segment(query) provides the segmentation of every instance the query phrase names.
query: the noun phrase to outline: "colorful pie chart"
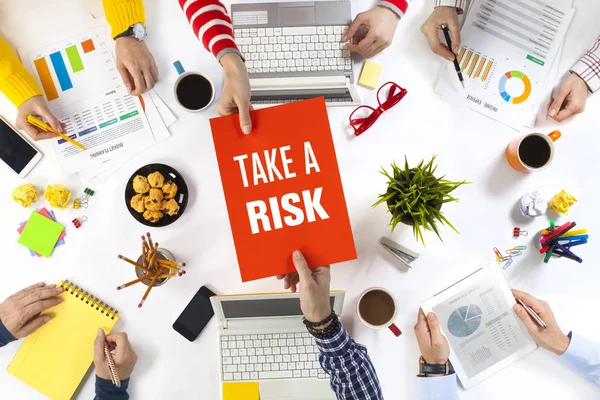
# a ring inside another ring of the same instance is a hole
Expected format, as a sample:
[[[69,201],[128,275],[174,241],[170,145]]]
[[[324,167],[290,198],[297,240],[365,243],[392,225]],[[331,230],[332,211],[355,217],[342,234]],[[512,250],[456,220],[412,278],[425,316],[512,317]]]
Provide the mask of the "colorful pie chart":
[[[499,82],[499,91],[502,98],[508,103],[517,104],[525,102],[527,100],[531,93],[532,88],[530,79],[522,71],[513,70],[508,72],[502,76]],[[506,83],[511,79],[518,79],[522,81],[523,85],[523,89],[522,93],[516,94],[518,93],[509,94],[506,89]]]

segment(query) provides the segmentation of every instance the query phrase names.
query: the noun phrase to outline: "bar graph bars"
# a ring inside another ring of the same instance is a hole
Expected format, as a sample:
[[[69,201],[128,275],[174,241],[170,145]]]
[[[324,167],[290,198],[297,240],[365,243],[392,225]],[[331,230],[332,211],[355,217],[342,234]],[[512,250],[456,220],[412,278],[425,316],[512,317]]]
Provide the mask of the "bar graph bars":
[[[480,346],[482,347],[478,349],[474,352],[469,352],[469,356],[473,365],[477,365],[483,362],[492,357],[492,353],[491,353],[490,349],[484,346]]]
[[[462,47],[457,56],[461,69],[469,78],[482,80],[482,82],[486,82],[495,63],[493,60],[473,50]]]
[[[92,39],[88,39],[78,44],[74,44],[67,47],[63,50],[55,51],[48,55],[35,59],[33,62],[48,102],[59,98],[58,85],[63,93],[73,88],[72,74],[84,71],[85,67],[81,52],[85,55],[95,50],[95,46]],[[49,58],[54,74],[51,72],[47,58]],[[68,61],[68,67],[65,61],[65,57]]]

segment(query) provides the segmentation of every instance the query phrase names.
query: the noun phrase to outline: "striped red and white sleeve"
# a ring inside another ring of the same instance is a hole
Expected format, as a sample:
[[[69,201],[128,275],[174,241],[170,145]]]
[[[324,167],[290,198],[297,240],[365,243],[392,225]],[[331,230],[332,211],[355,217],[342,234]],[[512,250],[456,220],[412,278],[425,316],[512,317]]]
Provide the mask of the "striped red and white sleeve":
[[[585,81],[591,92],[597,92],[600,88],[600,35],[591,49],[590,48],[580,60],[572,67],[571,72],[575,73]]]
[[[234,41],[232,22],[224,5],[218,0],[178,0],[180,5],[190,24],[195,34],[203,44],[206,49],[211,52],[219,60],[224,55],[232,52],[242,56]]]
[[[458,14],[462,14],[464,12],[466,4],[466,0],[434,0],[434,8],[436,8],[442,6],[453,7],[457,8],[457,10]]]
[[[377,5],[388,8],[392,11],[397,14],[399,18],[402,18],[406,11],[408,7],[408,0],[380,0]]]

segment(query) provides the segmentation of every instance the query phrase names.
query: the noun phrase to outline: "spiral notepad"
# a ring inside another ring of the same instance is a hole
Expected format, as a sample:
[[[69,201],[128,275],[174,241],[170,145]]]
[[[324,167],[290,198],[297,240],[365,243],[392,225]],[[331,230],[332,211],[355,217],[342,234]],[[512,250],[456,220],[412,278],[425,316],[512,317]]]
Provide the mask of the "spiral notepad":
[[[60,296],[63,300],[60,304],[42,312],[52,316],[50,321],[26,338],[8,367],[8,372],[53,400],[70,399],[74,393],[93,361],[94,342],[100,327],[108,334],[112,330],[119,319],[119,313],[87,292],[67,280],[57,283],[66,290]]]

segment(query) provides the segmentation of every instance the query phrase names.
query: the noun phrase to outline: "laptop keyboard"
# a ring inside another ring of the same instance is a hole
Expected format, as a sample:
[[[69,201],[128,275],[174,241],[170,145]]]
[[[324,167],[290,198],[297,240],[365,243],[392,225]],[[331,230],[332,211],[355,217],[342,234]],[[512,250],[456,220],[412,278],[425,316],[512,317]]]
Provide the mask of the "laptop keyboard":
[[[307,332],[300,333],[261,334],[251,335],[233,335],[221,336],[221,349],[223,381],[252,381],[270,379],[288,379],[309,378],[329,379],[327,375],[318,362],[319,351],[315,345],[313,337]]]
[[[235,41],[246,60],[246,64],[249,74],[274,73],[289,73],[327,71],[352,71],[352,61],[350,51],[346,50],[342,38],[348,26],[335,25],[337,26],[311,26],[267,28],[234,28]]]

